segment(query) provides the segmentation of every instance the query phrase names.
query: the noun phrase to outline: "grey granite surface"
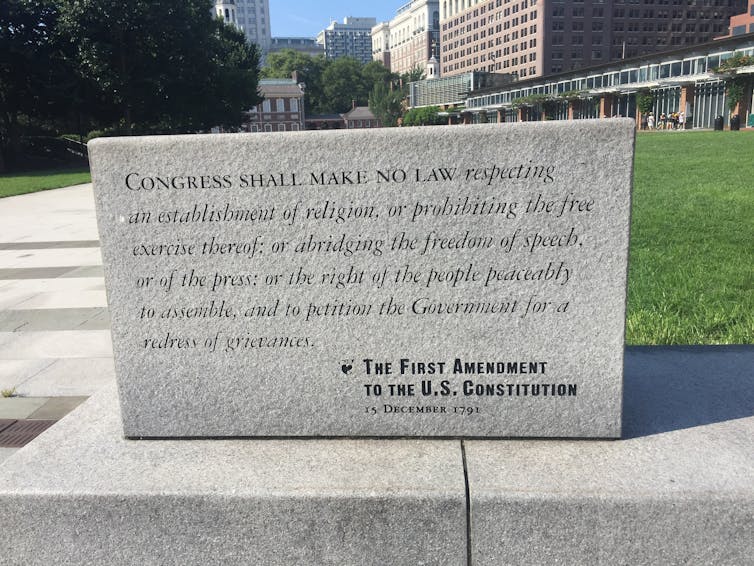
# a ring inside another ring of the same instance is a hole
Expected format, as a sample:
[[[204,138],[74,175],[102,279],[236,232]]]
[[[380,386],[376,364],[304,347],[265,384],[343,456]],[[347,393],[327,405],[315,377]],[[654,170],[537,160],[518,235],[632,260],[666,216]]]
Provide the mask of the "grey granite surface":
[[[471,506],[472,565],[478,566],[559,564],[578,566],[601,565],[750,565],[754,556],[754,346],[728,347],[631,348],[626,354],[625,441],[473,441],[465,443]]]
[[[314,436],[619,437],[630,194],[634,132],[632,120],[611,120],[255,135],[219,135],[95,140],[91,146],[92,170],[112,325],[116,371],[127,437]]]
[[[465,492],[460,446],[452,441],[278,440],[124,441],[114,389],[108,388],[3,463],[0,474],[0,531],[6,542],[0,556],[0,565],[197,565],[218,564],[321,565],[404,564],[460,565],[466,561]]]
[[[266,440],[123,440],[114,387],[104,390],[0,465],[0,531],[7,542],[0,554],[0,565],[85,564],[300,564],[309,566],[357,564],[558,565],[749,565],[754,547],[754,346],[627,349],[623,441],[514,440],[482,441],[312,439]]]

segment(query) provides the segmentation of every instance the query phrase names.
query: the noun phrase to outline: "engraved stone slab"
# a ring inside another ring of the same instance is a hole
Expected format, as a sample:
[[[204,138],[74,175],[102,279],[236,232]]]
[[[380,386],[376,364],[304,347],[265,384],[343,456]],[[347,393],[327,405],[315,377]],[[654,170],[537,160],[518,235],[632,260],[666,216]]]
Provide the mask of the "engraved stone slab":
[[[324,436],[616,437],[620,435],[625,299],[634,126],[631,120],[245,135],[190,136],[96,140],[91,147],[92,169],[125,434],[130,437]]]

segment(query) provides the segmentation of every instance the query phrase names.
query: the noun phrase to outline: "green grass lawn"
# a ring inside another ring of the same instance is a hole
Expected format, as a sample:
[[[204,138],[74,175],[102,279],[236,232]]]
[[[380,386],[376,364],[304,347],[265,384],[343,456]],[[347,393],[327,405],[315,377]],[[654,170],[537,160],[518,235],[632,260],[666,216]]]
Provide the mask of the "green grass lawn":
[[[629,272],[627,330],[627,344],[753,344],[754,337],[754,132],[684,132],[641,133],[637,136]]]
[[[54,170],[7,174],[0,175],[0,198],[44,190],[91,182],[91,177],[88,169],[80,169]]]

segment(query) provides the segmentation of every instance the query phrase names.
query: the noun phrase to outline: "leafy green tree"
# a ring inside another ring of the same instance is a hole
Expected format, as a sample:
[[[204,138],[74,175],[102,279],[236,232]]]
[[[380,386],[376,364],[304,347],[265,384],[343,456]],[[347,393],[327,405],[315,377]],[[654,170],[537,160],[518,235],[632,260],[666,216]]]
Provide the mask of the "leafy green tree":
[[[362,65],[358,60],[348,57],[343,57],[331,61],[323,73],[322,77],[324,86],[323,91],[326,98],[324,112],[335,112],[342,113],[350,110],[354,102],[358,105],[366,105],[371,87],[367,87],[362,75]]]
[[[381,121],[384,126],[393,127],[397,125],[398,119],[402,113],[402,103],[404,96],[404,91],[395,86],[386,84],[383,82],[378,82],[374,86],[369,96],[369,108],[377,118]]]
[[[207,129],[213,125],[239,126],[243,119],[242,112],[260,102],[257,91],[258,55],[255,47],[246,43],[242,34],[212,17],[208,0],[183,0],[179,2],[150,2],[146,0],[57,0],[60,14],[59,28],[61,35],[68,38],[75,50],[73,61],[79,80],[83,82],[93,101],[90,109],[102,124],[114,124],[125,134],[140,132],[181,132]]]
[[[435,106],[428,106],[426,107],[413,108],[406,113],[403,118],[403,126],[416,126],[437,125],[445,123],[439,115],[439,108]]]
[[[363,65],[361,72],[362,80],[368,91],[371,91],[376,84],[388,84],[397,82],[398,76],[390,71],[384,64],[378,61],[371,61]]]
[[[636,103],[639,110],[642,115],[647,115],[653,110],[654,104],[654,98],[652,94],[649,90],[641,90],[636,95]]]
[[[425,73],[423,68],[416,66],[410,71],[401,75],[402,84],[406,85],[411,82],[414,82],[422,80],[425,78]]]
[[[71,105],[75,89],[71,84],[71,72],[55,40],[54,33],[57,21],[57,12],[52,2],[41,0],[1,0],[0,5],[0,171],[15,164],[19,154],[21,137],[28,127],[31,118],[42,119],[66,113]]]

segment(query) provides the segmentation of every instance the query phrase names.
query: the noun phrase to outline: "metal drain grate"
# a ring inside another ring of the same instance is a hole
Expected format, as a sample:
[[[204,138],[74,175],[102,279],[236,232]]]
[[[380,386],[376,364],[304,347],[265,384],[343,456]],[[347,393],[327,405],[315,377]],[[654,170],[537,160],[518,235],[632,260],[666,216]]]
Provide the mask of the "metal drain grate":
[[[2,428],[2,424],[0,424],[0,447],[17,448],[26,445],[43,432],[57,422],[56,420],[17,420],[12,422],[9,426]],[[1,422],[10,422],[8,421],[0,421]]]
[[[0,432],[1,432],[9,427],[17,421],[14,419],[0,419]]]

